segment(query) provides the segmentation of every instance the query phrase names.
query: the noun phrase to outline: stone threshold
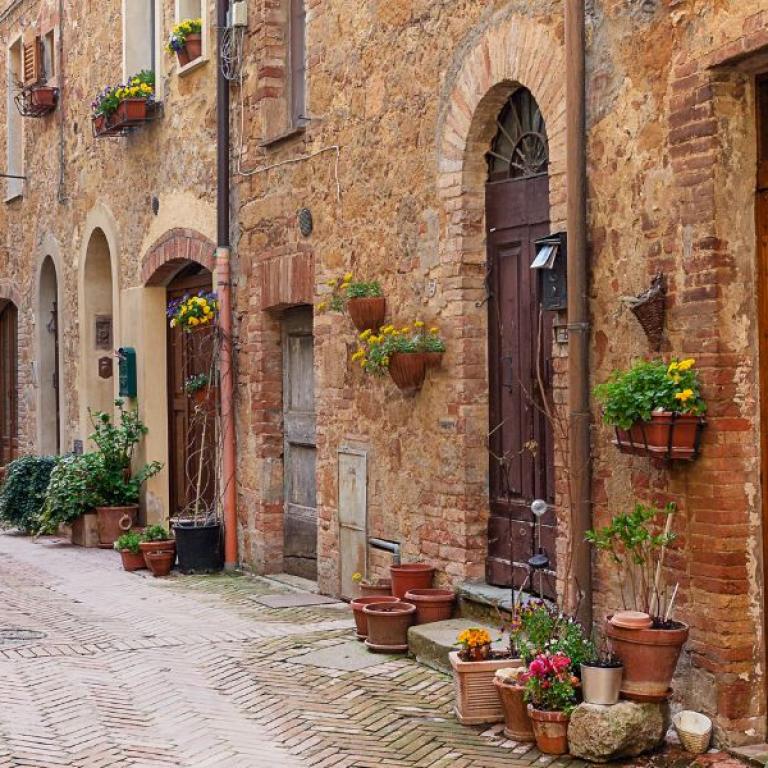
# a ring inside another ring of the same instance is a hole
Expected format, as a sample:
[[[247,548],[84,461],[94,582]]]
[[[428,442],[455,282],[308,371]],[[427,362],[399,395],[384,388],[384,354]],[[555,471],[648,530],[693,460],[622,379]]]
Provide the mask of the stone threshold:
[[[768,763],[768,743],[761,743],[752,745],[728,747],[727,750],[730,754],[758,768],[764,768]]]

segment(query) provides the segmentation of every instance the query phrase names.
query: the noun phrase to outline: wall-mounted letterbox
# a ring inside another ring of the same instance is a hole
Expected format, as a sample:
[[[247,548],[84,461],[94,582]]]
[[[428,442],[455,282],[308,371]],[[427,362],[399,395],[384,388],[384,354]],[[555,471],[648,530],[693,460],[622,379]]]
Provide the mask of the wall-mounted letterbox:
[[[567,306],[567,236],[565,232],[560,232],[534,241],[536,257],[530,267],[539,273],[541,302],[543,310],[565,310]]]
[[[137,394],[137,367],[136,350],[131,347],[123,347],[118,350],[119,390],[120,397],[136,398]]]

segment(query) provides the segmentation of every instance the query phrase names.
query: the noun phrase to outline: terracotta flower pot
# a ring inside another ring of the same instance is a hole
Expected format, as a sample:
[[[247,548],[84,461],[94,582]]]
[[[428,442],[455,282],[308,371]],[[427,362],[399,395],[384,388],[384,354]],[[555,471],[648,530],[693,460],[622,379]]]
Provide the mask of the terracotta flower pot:
[[[121,557],[124,570],[129,572],[144,569],[147,567],[143,553],[133,553],[128,550],[120,550]]]
[[[207,386],[196,390],[192,393],[191,397],[195,407],[207,413],[215,412],[216,408],[217,393],[215,387]]]
[[[366,617],[368,625],[368,634],[365,642],[368,649],[377,652],[404,652],[408,650],[407,632],[414,619],[416,611],[415,606],[406,603],[389,601],[363,605],[363,612]]]
[[[568,745],[567,732],[570,715],[560,712],[539,710],[528,704],[528,713],[532,722],[537,748],[544,754],[559,755],[568,754]]]
[[[186,38],[184,47],[177,52],[179,63],[182,67],[201,57],[202,53],[202,38],[200,34],[189,34]]]
[[[399,601],[391,596],[378,595],[373,596],[359,597],[350,602],[356,626],[356,632],[358,640],[364,640],[368,635],[368,624],[367,617],[363,610],[364,606],[377,603],[390,603]]]
[[[106,116],[100,114],[92,117],[93,131],[96,136],[102,135],[106,132],[107,128],[107,120]]]
[[[396,352],[392,354],[390,360],[388,368],[391,377],[398,388],[406,392],[416,391],[422,387],[426,373],[426,366],[424,354],[419,352],[409,353]]]
[[[416,606],[416,624],[424,624],[451,619],[456,596],[452,589],[411,589],[406,592],[403,600]]]
[[[405,596],[406,592],[413,589],[427,589],[431,588],[435,569],[431,566],[423,563],[411,563],[407,564],[395,565],[390,566],[390,572],[392,580],[392,594],[396,597],[402,600]]]
[[[369,583],[364,581],[359,584],[362,597],[371,596],[392,596],[392,582],[388,579],[380,579],[373,583]]]
[[[503,734],[508,738],[520,742],[531,742],[535,740],[532,723],[528,713],[527,706],[524,697],[524,687],[515,683],[505,682],[494,676],[494,684],[499,696],[504,714],[505,729]]]
[[[504,721],[504,711],[494,683],[495,675],[499,669],[523,666],[522,659],[506,659],[479,661],[463,661],[455,650],[449,654],[454,677],[455,703],[454,711],[458,720],[463,724],[474,724],[497,723]]]
[[[154,577],[163,577],[169,574],[174,563],[176,553],[168,551],[160,551],[158,552],[149,552],[144,554],[147,565]]]
[[[57,88],[46,86],[40,86],[33,89],[30,94],[31,103],[34,107],[51,109],[55,107],[57,103]]]
[[[99,538],[99,546],[103,548],[113,548],[115,541],[124,533],[130,530],[136,525],[138,517],[138,505],[117,507],[97,507],[96,509]]]
[[[370,297],[368,298],[352,298],[347,301],[347,308],[351,319],[356,328],[361,332],[368,330],[377,333],[384,323],[386,308],[386,299],[383,297]]]
[[[176,542],[172,539],[162,541],[142,542],[140,544],[140,549],[147,563],[147,567],[149,567],[149,563],[146,559],[146,554],[161,552],[172,552],[175,560],[176,548]]]
[[[139,124],[147,120],[147,102],[145,99],[133,98],[129,98],[121,101],[118,107],[116,115],[116,123],[122,126],[127,126]]]
[[[685,623],[679,629],[626,629],[614,626],[609,617],[605,624],[605,636],[610,638],[615,656],[623,663],[624,671],[621,692],[625,697],[650,701],[659,701],[667,698],[681,650],[688,638],[689,628]]]
[[[698,416],[674,414],[670,412],[654,412],[651,421],[645,428],[649,448],[652,452],[664,455],[669,451],[669,458],[676,459],[689,459],[695,454],[700,420]]]

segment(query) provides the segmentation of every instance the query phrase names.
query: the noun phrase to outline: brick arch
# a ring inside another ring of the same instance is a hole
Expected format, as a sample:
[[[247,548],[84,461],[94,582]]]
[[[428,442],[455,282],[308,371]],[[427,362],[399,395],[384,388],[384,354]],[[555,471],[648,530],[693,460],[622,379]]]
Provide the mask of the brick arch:
[[[4,279],[0,281],[0,309],[4,303],[9,301],[15,305],[20,312],[23,311],[21,295],[15,283],[10,280]]]
[[[175,228],[163,234],[149,249],[142,260],[141,273],[141,283],[146,286],[166,286],[185,264],[192,262],[200,264],[212,272],[214,268],[215,254],[215,243],[197,231],[186,228]]]

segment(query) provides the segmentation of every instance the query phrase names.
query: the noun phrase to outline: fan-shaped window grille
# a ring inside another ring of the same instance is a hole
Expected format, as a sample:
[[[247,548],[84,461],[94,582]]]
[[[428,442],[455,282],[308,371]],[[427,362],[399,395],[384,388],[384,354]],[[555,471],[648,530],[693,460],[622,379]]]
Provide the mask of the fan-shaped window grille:
[[[497,119],[498,131],[487,156],[489,168],[489,178],[493,181],[508,179],[523,179],[548,173],[549,151],[545,122],[537,103],[528,89],[520,87],[510,98]]]

